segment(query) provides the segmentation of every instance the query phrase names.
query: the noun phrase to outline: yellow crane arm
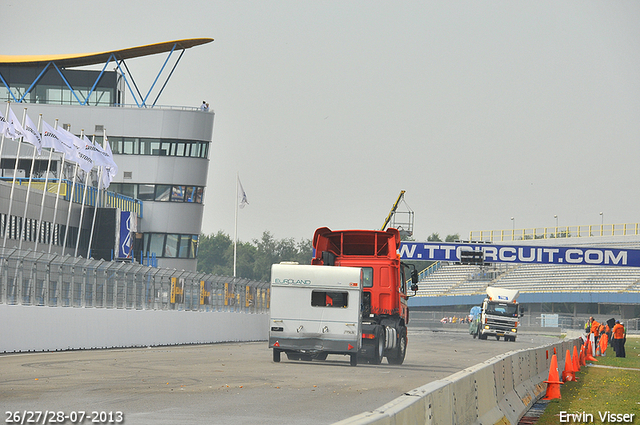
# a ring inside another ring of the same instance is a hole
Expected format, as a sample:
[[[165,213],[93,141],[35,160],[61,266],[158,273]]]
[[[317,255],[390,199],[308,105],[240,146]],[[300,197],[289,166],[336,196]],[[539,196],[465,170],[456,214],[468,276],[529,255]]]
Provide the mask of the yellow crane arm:
[[[397,209],[399,203],[402,199],[406,191],[402,190],[401,191],[397,199],[387,217],[381,229],[383,232],[391,220],[391,219]]]

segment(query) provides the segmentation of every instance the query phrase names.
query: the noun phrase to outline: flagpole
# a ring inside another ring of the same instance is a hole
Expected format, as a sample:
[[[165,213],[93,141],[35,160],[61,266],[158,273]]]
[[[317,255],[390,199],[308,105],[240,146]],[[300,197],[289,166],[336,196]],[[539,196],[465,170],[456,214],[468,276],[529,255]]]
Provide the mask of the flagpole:
[[[55,232],[56,220],[57,214],[60,195],[61,182],[62,178],[62,172],[63,172],[66,153],[62,152],[61,160],[60,162],[60,166],[58,170],[58,183],[56,193],[56,198],[54,208],[54,214],[52,224],[53,227],[51,232]],[[51,234],[49,245],[48,253],[50,254],[51,252],[54,239],[53,234]],[[58,119],[56,119],[54,125],[54,129],[58,129]],[[64,249],[61,253],[64,254]],[[66,237],[66,230],[65,232],[65,239]]]
[[[40,235],[40,231],[42,227],[42,220],[45,201],[46,194],[48,193],[48,188],[49,176],[51,164],[52,157],[54,149],[49,147],[49,155],[45,177],[43,193],[39,217],[37,224],[36,237],[34,251],[36,251],[39,243]],[[55,221],[52,225],[55,226]],[[59,188],[59,182],[58,185]]]
[[[25,227],[27,216],[27,210],[29,202],[30,192],[32,184],[32,178],[34,169],[36,154],[39,148],[33,145],[33,150],[32,161],[30,171],[26,196],[25,200],[25,204],[23,216],[23,224],[21,230],[19,245],[18,249],[22,249],[22,245],[25,234],[26,234]],[[35,131],[40,132],[40,128],[42,119],[42,114],[40,114],[38,119],[37,130]],[[38,157],[40,156],[38,153]]]
[[[234,248],[233,271],[233,277],[236,277],[237,250],[237,232],[238,210],[238,192],[239,176],[237,172],[236,186],[235,205],[235,209],[234,232]]]
[[[85,258],[90,258],[91,247],[95,225],[97,210],[99,206],[101,186],[102,182],[102,177],[104,165],[98,168],[99,172],[98,173],[98,183],[97,194],[94,209],[91,228],[89,239],[89,243],[87,251],[87,257]]]
[[[0,145],[0,158],[2,157],[2,153],[4,145],[5,137],[7,128],[6,127],[2,133],[2,135]],[[7,102],[7,105],[5,115],[5,120],[7,127],[8,125],[8,119],[10,107],[10,102]]]
[[[7,129],[8,131],[8,119],[10,107],[10,102],[7,102],[6,110],[5,115],[5,121],[6,125],[4,129],[3,130],[0,143],[0,158],[2,158],[2,153]],[[4,254],[4,250],[5,244],[6,242],[3,242],[3,256]],[[9,221],[9,216],[7,216],[5,220]],[[6,222],[5,224],[5,236],[6,234]],[[4,178],[4,174],[3,172],[3,176]],[[6,241],[6,237],[5,240]]]
[[[65,235],[63,241],[62,252],[63,257],[66,246],[67,236],[69,232],[69,226],[71,211],[71,207],[72,207],[75,189],[77,178],[78,163],[75,163],[73,174],[72,186],[71,191],[67,216],[65,228]]]
[[[77,257],[78,249],[80,241],[82,224],[85,206],[86,197],[88,190],[89,181],[91,170],[87,171],[89,172],[85,171],[85,181],[83,190],[83,194],[81,204],[80,221],[79,219],[78,233],[74,253],[74,257]],[[82,128],[81,133],[81,140],[84,135],[84,131]],[[94,136],[93,136],[95,141],[95,134]]]
[[[90,234],[89,239],[89,244],[87,252],[87,258],[90,258],[91,247],[95,225],[97,210],[99,206],[101,186],[102,184],[102,177],[105,167],[104,165],[98,168],[99,172],[98,173],[98,186],[97,195],[95,203]],[[106,140],[106,129],[103,128],[103,147],[104,149],[104,144]],[[135,252],[134,257],[135,259]],[[95,141],[95,135],[94,138]]]
[[[9,206],[6,218],[4,238],[3,241],[3,251],[6,246],[6,244],[9,228],[9,224],[11,220],[11,214],[13,199],[14,192],[16,180],[16,176],[18,167],[19,157],[23,136],[19,138],[14,169],[14,171],[10,193]],[[23,128],[26,117],[27,108],[24,108],[23,115]]]

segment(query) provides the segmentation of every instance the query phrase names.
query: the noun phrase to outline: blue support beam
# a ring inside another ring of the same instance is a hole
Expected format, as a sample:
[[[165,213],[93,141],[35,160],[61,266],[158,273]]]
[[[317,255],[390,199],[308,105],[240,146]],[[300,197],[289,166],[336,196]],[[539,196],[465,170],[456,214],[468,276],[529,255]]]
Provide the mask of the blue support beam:
[[[46,71],[51,63],[50,61],[44,68],[31,85],[19,100],[18,102],[22,102],[26,95],[30,93],[30,92]]]
[[[82,105],[83,104],[82,102],[77,95],[75,91],[71,86],[58,67],[54,62],[51,62],[71,92],[78,102],[78,103]],[[30,92],[31,88],[35,85],[35,81],[29,89]]]
[[[113,60],[116,64],[117,68],[123,78],[128,89],[138,107],[147,107],[147,101],[172,55],[178,46],[175,42],[162,66],[145,96],[143,97],[124,59],[119,62],[114,53],[111,53],[105,63],[100,73],[97,77],[85,99],[81,99],[54,61],[48,62],[40,73],[22,96],[18,98],[11,90],[4,77],[0,74],[0,79],[9,92],[15,103],[22,103],[26,97],[34,88],[52,64],[65,84],[80,105],[87,105],[99,82],[103,76],[109,64]],[[155,105],[181,59],[186,49],[183,48],[181,53],[162,86],[151,107]],[[126,72],[122,69],[123,64]],[[132,87],[132,83],[135,90]]]
[[[0,78],[2,81],[4,85],[7,89],[14,101],[14,102],[18,102],[18,99],[16,99],[15,95],[14,95],[9,86],[4,78],[0,72]]]
[[[142,102],[143,107],[144,106],[146,105],[146,101],[157,81],[165,67],[167,63],[175,49],[177,45],[175,42],[172,48],[162,66],[159,72],[151,86],[147,94],[144,98]]]
[[[157,101],[162,93],[168,82],[173,73],[181,59],[186,49],[183,49],[181,53],[173,67],[166,79],[163,85],[155,99],[152,105],[152,107],[156,105]]]

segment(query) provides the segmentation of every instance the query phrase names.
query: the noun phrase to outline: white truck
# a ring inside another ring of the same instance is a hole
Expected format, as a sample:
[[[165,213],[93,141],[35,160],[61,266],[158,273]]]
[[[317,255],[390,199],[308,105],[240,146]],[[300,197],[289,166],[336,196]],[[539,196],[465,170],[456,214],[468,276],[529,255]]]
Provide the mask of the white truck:
[[[313,265],[299,265],[295,263],[272,264],[271,282],[269,336],[269,347],[273,349],[273,362],[280,362],[281,353],[285,353],[289,360],[325,360],[328,354],[350,355],[350,364],[355,367],[358,362],[358,352],[362,348],[361,327],[361,313],[363,273],[360,267],[333,267]]]
[[[495,336],[498,341],[503,336],[505,341],[515,341],[517,336],[517,330],[519,323],[519,319],[523,314],[520,310],[520,306],[516,300],[519,294],[518,290],[494,287],[486,287],[487,296],[483,301],[481,314],[478,317],[476,326],[470,325],[470,332],[474,337],[478,336],[479,339],[487,339],[488,336]]]

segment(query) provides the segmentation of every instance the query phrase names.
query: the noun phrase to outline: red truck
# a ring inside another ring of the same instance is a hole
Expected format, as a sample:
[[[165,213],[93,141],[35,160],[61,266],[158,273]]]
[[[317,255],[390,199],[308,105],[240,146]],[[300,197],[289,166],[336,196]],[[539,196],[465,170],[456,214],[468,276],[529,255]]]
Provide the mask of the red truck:
[[[360,267],[363,271],[362,318],[362,347],[358,354],[359,359],[374,364],[379,364],[385,356],[389,364],[403,364],[407,346],[407,324],[409,323],[408,290],[417,291],[418,274],[415,267],[402,263],[398,251],[401,241],[400,233],[396,228],[390,228],[385,231],[367,230],[345,230],[333,231],[325,227],[316,230],[313,239],[314,254],[311,265]],[[407,288],[407,273],[410,269],[411,286]]]

